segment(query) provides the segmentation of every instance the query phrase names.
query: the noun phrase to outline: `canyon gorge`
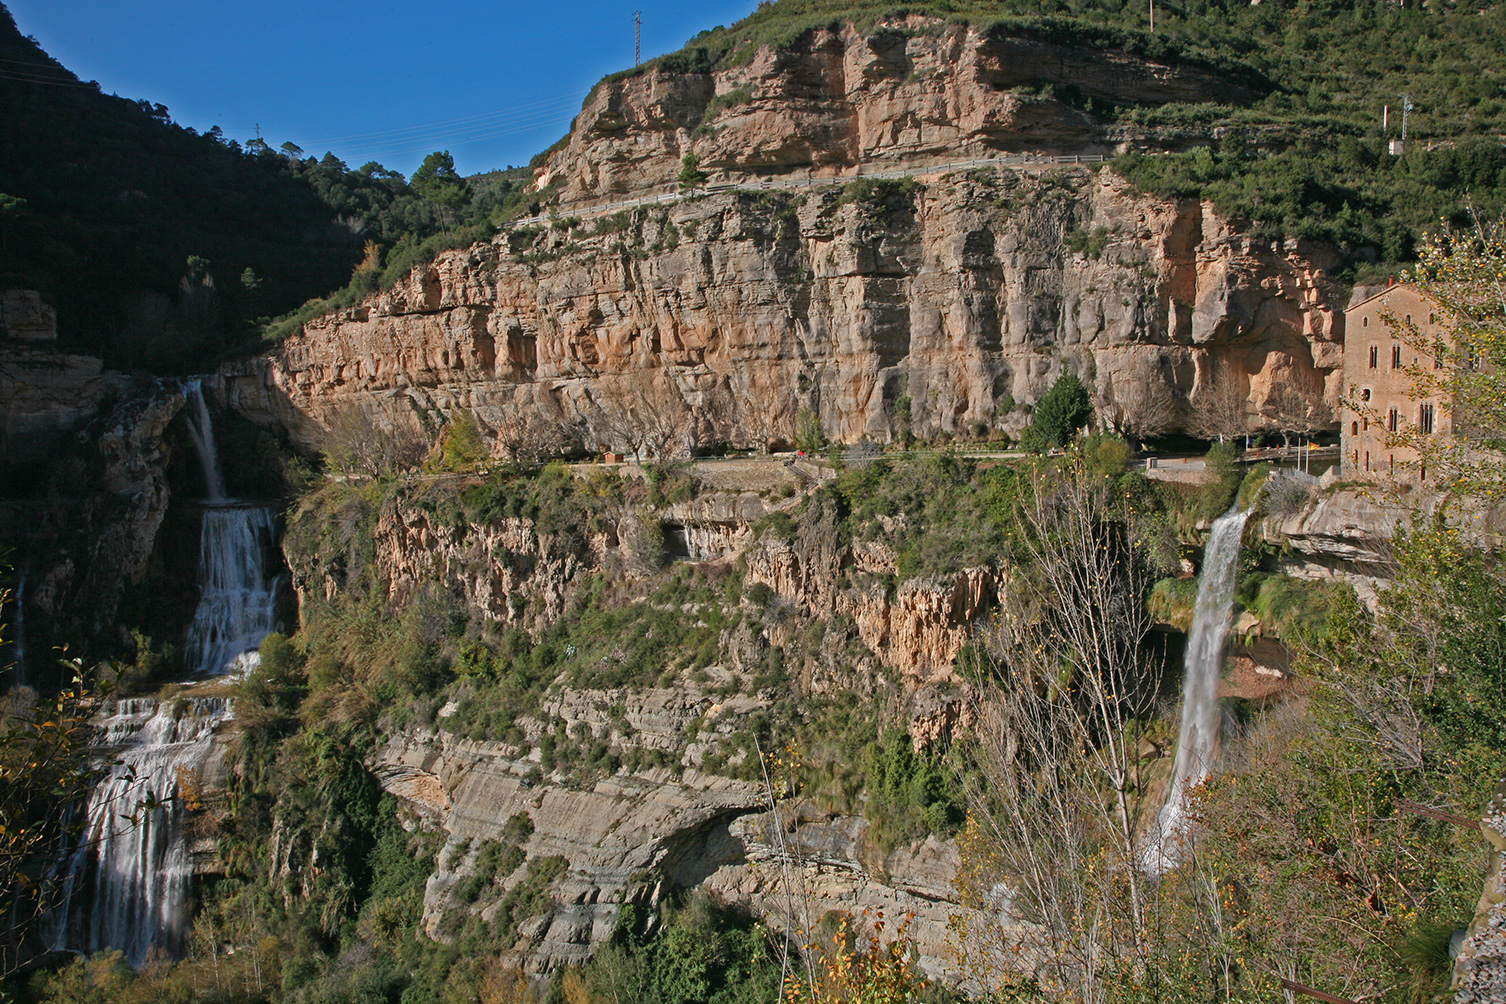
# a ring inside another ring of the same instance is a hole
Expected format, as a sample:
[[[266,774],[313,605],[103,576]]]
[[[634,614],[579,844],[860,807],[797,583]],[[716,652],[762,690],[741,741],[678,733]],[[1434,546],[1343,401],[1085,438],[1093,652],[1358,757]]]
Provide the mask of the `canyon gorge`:
[[[1103,945],[1119,949],[1125,986],[1187,976],[1141,947],[1185,916],[1205,939],[1219,907],[1264,917],[1261,969],[1247,972],[1232,935],[1183,987],[1305,977],[1364,997],[1405,938],[1458,943],[1431,977],[1487,1000],[1499,967],[1501,795],[1487,809],[1488,887],[1472,919],[1480,845],[1472,798],[1497,760],[1490,700],[1504,511],[1417,491],[1240,463],[1236,440],[1332,434],[1346,414],[1345,305],[1362,293],[1352,248],[1266,230],[1200,196],[1158,197],[1130,183],[1121,153],[1185,153],[1177,132],[1125,111],[1204,102],[1243,110],[1277,89],[1252,68],[1033,25],[999,28],[904,13],[827,23],[777,44],[741,39],[720,55],[687,50],[600,81],[563,140],[535,160],[528,214],[268,327],[282,335],[188,377],[116,372],[57,332],[57,314],[35,290],[0,292],[0,539],[15,547],[9,660],[24,694],[56,685],[61,645],[128,692],[96,708],[105,776],[91,827],[152,772],[147,830],[100,831],[73,850],[76,874],[101,876],[97,900],[72,888],[44,950],[123,950],[143,982],[171,969],[239,973],[225,1000],[333,1001],[375,973],[371,1001],[504,1000],[500,979],[578,1003],[638,965],[646,1000],[740,1002],[708,984],[674,997],[641,973],[688,919],[747,935],[773,988],[826,957],[882,967],[842,925],[884,918],[935,997],[1092,984]],[[1012,451],[1066,375],[1084,385],[1083,436],[1047,458]],[[1110,571],[1067,589],[1047,565],[1063,539]],[[1195,707],[1178,732],[1179,666],[1188,634],[1201,638]],[[1347,797],[1381,837],[1341,845],[1328,813]],[[1148,443],[1198,447],[1193,472],[1164,472],[1136,456]],[[1000,834],[1039,817],[1057,828],[1024,853]],[[157,881],[93,853],[121,836]],[[1092,685],[1117,658],[1133,668],[1123,692]],[[1221,574],[1215,600],[1193,600],[1210,565]],[[398,250],[372,243],[357,278]]]

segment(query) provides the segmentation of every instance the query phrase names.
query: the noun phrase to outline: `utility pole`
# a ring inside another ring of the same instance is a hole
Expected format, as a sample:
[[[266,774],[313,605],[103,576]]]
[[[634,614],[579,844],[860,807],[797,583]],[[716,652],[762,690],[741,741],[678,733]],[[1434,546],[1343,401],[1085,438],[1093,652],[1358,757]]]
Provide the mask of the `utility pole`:
[[[1149,29],[1151,33],[1154,33],[1155,26],[1154,13],[1154,0],[1149,0],[1149,9],[1150,25]]]
[[[634,11],[633,16],[635,31],[635,67],[641,65],[641,11]]]

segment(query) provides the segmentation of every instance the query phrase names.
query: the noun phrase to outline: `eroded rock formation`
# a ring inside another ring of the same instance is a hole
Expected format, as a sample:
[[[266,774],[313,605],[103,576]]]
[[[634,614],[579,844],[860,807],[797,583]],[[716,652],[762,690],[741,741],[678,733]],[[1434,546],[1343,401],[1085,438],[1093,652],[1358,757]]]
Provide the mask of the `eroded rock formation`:
[[[1109,169],[984,167],[947,173],[940,165],[1006,153],[1105,153],[1116,142],[1094,118],[1064,102],[1066,95],[1133,104],[1251,98],[1250,83],[1121,53],[909,17],[860,33],[852,27],[817,30],[780,49],[747,46],[746,61],[717,71],[659,65],[600,84],[540,176],[541,196],[559,214],[547,229],[517,230],[439,258],[387,292],[309,323],[267,358],[227,369],[229,395],[244,412],[288,425],[311,447],[340,411],[359,410],[387,429],[430,438],[456,410],[472,410],[503,451],[642,450],[650,439],[694,446],[789,443],[802,410],[817,414],[827,436],[843,441],[1020,430],[1031,406],[1063,372],[1073,371],[1094,386],[1099,424],[1137,434],[1184,427],[1194,398],[1208,403],[1216,383],[1236,426],[1330,424],[1340,391],[1342,293],[1326,277],[1338,259],[1332,248],[1261,244],[1196,200],[1165,202],[1138,194]],[[719,189],[674,204],[575,221],[569,214],[632,197],[676,192],[684,155],[693,153]],[[881,172],[909,172],[912,182],[854,180]],[[801,189],[766,186],[815,179],[831,182]]]
[[[428,439],[457,410],[472,411],[500,450],[642,449],[647,434],[684,446],[786,444],[803,410],[817,415],[827,436],[842,441],[1021,429],[1028,411],[1064,371],[1076,372],[1093,386],[1099,424],[1133,433],[1181,427],[1190,415],[1189,400],[1232,383],[1234,421],[1257,427],[1297,411],[1329,423],[1340,392],[1341,325],[1321,252],[1258,246],[1196,202],[1160,203],[1137,194],[1110,172],[1078,170],[1035,175],[1005,171],[934,177],[918,188],[818,189],[807,194],[726,192],[596,225],[511,235],[443,256],[386,294],[310,323],[267,358],[235,364],[224,373],[232,405],[267,422],[281,422],[312,448],[342,411],[359,410],[380,427]]]
[[[564,147],[550,156],[540,174],[540,187],[554,185],[565,208],[674,189],[686,154],[693,154],[715,182],[747,182],[796,172],[821,177],[849,175],[859,167],[871,172],[1023,151],[1077,154],[1110,152],[1114,139],[1083,107],[1085,98],[1125,105],[1208,100],[1242,103],[1257,95],[1255,88],[1202,69],[1165,64],[1110,50],[1050,41],[1021,32],[988,32],[919,15],[884,20],[865,35],[852,24],[815,30],[780,48],[745,46],[743,64],[717,70],[688,68],[686,59],[606,79],[589,96]],[[1053,91],[1077,99],[1072,105],[1055,98]]]

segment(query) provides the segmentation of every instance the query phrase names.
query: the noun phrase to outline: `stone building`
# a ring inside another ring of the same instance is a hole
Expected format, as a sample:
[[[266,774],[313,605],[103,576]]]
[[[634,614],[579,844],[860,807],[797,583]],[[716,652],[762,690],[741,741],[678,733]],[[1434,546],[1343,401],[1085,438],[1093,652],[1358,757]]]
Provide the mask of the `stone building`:
[[[1442,367],[1443,360],[1398,337],[1398,327],[1413,324],[1424,342],[1448,336],[1448,325],[1436,302],[1409,286],[1395,285],[1353,303],[1345,312],[1344,385],[1352,406],[1345,414],[1341,430],[1342,467],[1346,477],[1375,477],[1426,484],[1430,474],[1414,449],[1388,444],[1392,434],[1415,431],[1425,435],[1449,436],[1452,430],[1447,402],[1439,396],[1415,398],[1409,367]]]

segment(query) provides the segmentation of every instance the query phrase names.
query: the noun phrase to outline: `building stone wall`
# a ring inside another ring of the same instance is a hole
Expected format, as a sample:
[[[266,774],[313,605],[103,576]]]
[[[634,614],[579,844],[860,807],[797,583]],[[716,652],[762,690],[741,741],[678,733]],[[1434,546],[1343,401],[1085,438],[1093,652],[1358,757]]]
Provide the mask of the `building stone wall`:
[[[1426,341],[1447,336],[1448,324],[1436,302],[1411,287],[1397,284],[1354,303],[1345,311],[1344,384],[1348,404],[1341,426],[1342,470],[1350,477],[1428,484],[1430,475],[1416,451],[1396,444],[1395,435],[1415,431],[1440,436],[1452,434],[1448,402],[1439,396],[1413,397],[1413,370],[1441,364],[1414,345],[1420,339],[1400,337],[1410,324]]]

